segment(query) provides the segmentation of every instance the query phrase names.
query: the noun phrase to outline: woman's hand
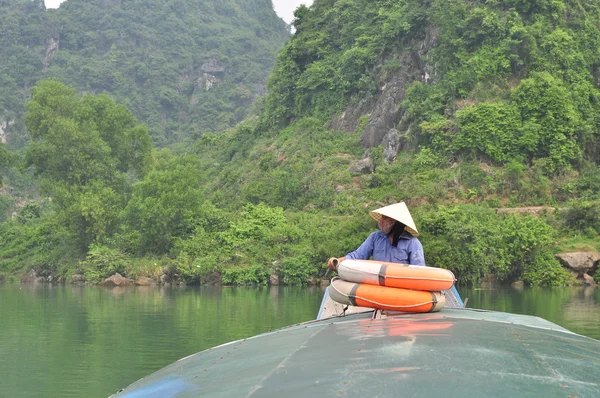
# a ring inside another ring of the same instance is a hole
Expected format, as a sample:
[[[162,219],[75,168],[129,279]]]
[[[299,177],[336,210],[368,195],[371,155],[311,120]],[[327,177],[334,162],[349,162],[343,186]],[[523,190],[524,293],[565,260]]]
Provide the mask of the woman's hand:
[[[337,258],[333,257],[328,260],[328,267],[332,270],[337,270],[337,268],[338,264],[345,260],[346,257]]]
[[[330,257],[327,264],[329,268],[330,269],[335,271],[337,267],[338,261],[338,259],[334,257],[331,258]]]

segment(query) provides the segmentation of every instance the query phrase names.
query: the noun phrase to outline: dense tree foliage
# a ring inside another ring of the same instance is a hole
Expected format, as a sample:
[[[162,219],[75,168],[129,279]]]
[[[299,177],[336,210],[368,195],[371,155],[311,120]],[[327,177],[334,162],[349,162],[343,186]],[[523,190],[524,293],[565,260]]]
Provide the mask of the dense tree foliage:
[[[0,144],[0,169],[3,169],[7,167],[11,163],[11,159],[12,157],[10,152],[5,148],[4,144]],[[0,174],[0,188],[2,185],[2,174]]]
[[[325,275],[324,260],[354,250],[375,226],[367,211],[400,200],[407,201],[420,231],[427,264],[452,269],[462,284],[494,279],[505,284],[519,280],[531,285],[567,284],[573,281],[553,256],[560,251],[599,251],[600,215],[599,116],[600,5],[594,1],[568,1],[315,0],[311,7],[300,6],[295,12],[295,34],[274,59],[268,54],[282,41],[272,36],[282,25],[271,20],[266,1],[226,2],[155,1],[111,2],[71,0],[56,12],[45,13],[36,2],[18,5],[24,7],[48,26],[41,37],[60,37],[60,46],[46,72],[84,92],[110,91],[118,101],[104,94],[76,96],[76,90],[54,80],[41,81],[33,90],[25,121],[33,141],[27,147],[25,160],[37,174],[44,199],[29,195],[26,205],[17,206],[12,196],[0,203],[0,210],[16,213],[0,226],[0,272],[18,275],[32,268],[65,278],[78,271],[94,282],[117,271],[130,276],[161,276],[190,283],[267,284],[274,273],[285,283],[305,283]],[[397,129],[406,145],[393,160],[386,158],[381,144],[364,149],[360,138],[371,117],[369,105],[377,101],[387,83],[401,76],[403,97]],[[17,65],[29,50],[21,43],[25,36],[39,49],[39,40],[8,18],[13,30],[4,39],[12,52],[0,65]],[[15,165],[16,153],[2,168],[11,187],[28,193],[32,176]],[[273,61],[276,65],[269,79],[269,94],[253,105],[257,113],[231,129],[219,130],[243,119],[259,83]],[[22,75],[5,73],[6,85],[24,97],[40,72],[35,69]],[[158,125],[168,141],[180,141],[169,150],[151,151],[145,130],[136,120],[146,120],[155,139]],[[206,91],[196,84],[204,66],[222,81]],[[524,206],[545,206],[535,217],[496,209]],[[352,128],[332,129],[344,112],[357,119]],[[7,95],[0,98],[16,102],[4,111],[18,115],[20,102]]]
[[[469,201],[489,207],[533,205],[568,206],[573,198],[600,199],[594,187],[600,187],[591,176],[598,171],[598,103],[597,72],[600,8],[593,0],[580,7],[562,1],[531,3],[503,1],[488,2],[396,1],[315,1],[311,8],[301,7],[295,13],[296,33],[280,53],[269,83],[269,91],[258,123],[197,144],[197,152],[208,161],[206,170],[218,190],[210,193],[215,200],[235,207],[220,195],[242,199],[235,203],[266,203],[300,211],[322,211],[328,214],[361,214],[361,207],[404,199],[413,204],[435,205]],[[552,257],[551,233],[537,224],[513,219],[500,222],[492,215],[479,219],[480,225],[463,232],[469,249],[462,254],[465,271],[457,270],[464,282],[477,282],[490,274],[506,281],[523,279],[532,284],[564,283],[564,275]],[[415,151],[400,154],[392,164],[383,161],[381,146],[366,152],[358,144],[363,125],[361,121],[355,134],[329,130],[330,118],[378,96],[390,77],[399,73],[407,79],[406,98],[402,105],[402,126]],[[440,253],[451,247],[462,247],[446,233],[439,239],[425,233],[422,239],[433,265],[459,267]],[[564,231],[553,237],[559,240],[578,235],[583,227],[566,226],[563,212],[540,223]],[[498,246],[497,265],[478,264],[485,255],[476,252]],[[362,155],[371,158],[374,167],[363,175],[352,167]],[[507,252],[512,239],[519,248],[533,247],[534,255]],[[518,231],[517,238],[497,232],[505,223]],[[596,248],[589,243],[595,232],[588,230],[581,242],[581,247]],[[418,53],[425,64],[401,63]],[[499,241],[491,243],[485,237],[488,227]]]
[[[21,118],[29,87],[41,78],[55,77],[80,92],[91,93],[109,92],[118,102],[126,104],[136,117],[147,124],[156,143],[162,146],[207,131],[218,131],[234,125],[248,115],[249,106],[256,97],[261,94],[275,55],[289,35],[284,22],[276,16],[270,0],[133,0],[124,1],[84,0],[64,2],[59,9],[46,10],[42,0],[0,1],[0,110],[0,118],[17,122],[12,128],[14,143],[24,142]]]
[[[295,24],[297,32],[281,53],[269,83],[270,91],[263,117],[266,126],[277,127],[309,115],[326,120],[343,110],[352,99],[376,95],[379,85],[384,85],[387,71],[407,67],[398,63],[402,54],[430,45],[424,68],[428,77],[414,82],[407,90],[407,99],[403,105],[412,124],[411,132],[413,140],[447,158],[471,158],[502,164],[516,158],[531,164],[537,160],[543,160],[549,173],[580,165],[584,157],[597,162],[599,91],[596,84],[600,53],[599,4],[588,0],[584,6],[575,6],[563,1],[543,2],[459,2],[405,0],[401,1],[316,1],[313,7],[297,9]]]
[[[124,210],[124,228],[128,237],[128,244],[132,246],[131,251],[138,254],[149,252],[164,254],[168,252],[172,246],[174,238],[185,239],[191,235],[195,226],[204,223],[207,218],[206,211],[203,205],[203,194],[200,188],[200,180],[195,159],[190,157],[178,158],[166,152],[161,154],[155,166],[142,181],[137,182],[133,185],[131,198]]]
[[[426,244],[428,261],[438,264],[443,264],[454,271],[458,279],[465,283],[476,283],[492,275],[501,281],[522,280],[531,284],[559,285],[567,282],[567,272],[551,254],[550,247],[556,234],[555,230],[543,220],[529,216],[522,217],[514,216],[498,217],[493,210],[471,206],[459,206],[451,209],[441,208],[434,213],[424,214],[421,231],[429,237]],[[477,267],[470,266],[477,263]]]
[[[78,238],[85,252],[90,243],[102,242],[115,231],[118,214],[127,199],[131,177],[143,175],[148,167],[151,148],[151,142],[145,126],[139,125],[129,110],[122,105],[118,105],[107,95],[78,97],[74,90],[55,80],[43,80],[32,89],[33,98],[27,105],[26,125],[32,137],[27,153],[26,160],[40,176],[40,185],[42,192],[50,196],[58,212],[68,227]]]

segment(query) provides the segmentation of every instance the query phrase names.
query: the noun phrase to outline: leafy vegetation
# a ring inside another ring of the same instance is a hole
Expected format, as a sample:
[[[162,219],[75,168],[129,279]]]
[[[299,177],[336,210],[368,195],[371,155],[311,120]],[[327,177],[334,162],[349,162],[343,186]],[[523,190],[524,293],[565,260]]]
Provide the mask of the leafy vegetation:
[[[499,218],[493,209],[489,209],[468,205],[450,209],[443,207],[423,217],[421,232],[430,237],[425,246],[429,261],[452,270],[463,283],[477,283],[492,275],[500,282],[508,282],[521,279],[531,285],[541,285],[565,284],[568,280],[567,272],[552,255],[552,243],[555,239],[556,231],[542,219],[527,216],[523,217],[511,215]]]
[[[218,131],[235,125],[247,116],[252,101],[261,94],[275,55],[290,35],[284,22],[277,18],[270,2],[262,0],[137,0],[122,2],[108,2],[101,0],[64,2],[58,9],[46,10],[43,0],[0,1],[0,26],[3,32],[0,47],[0,118],[15,123],[9,128],[13,145],[21,145],[27,141],[22,119],[29,88],[41,79],[53,76],[79,92],[97,94],[108,93],[131,110],[136,117],[147,125],[155,143],[160,146],[169,144],[210,131]]]
[[[79,98],[73,90],[54,80],[44,80],[32,89],[33,97],[27,105],[26,123],[32,139],[26,154],[26,164],[31,165],[40,178],[41,192],[52,197],[54,206],[61,221],[78,239],[83,253],[90,244],[101,243],[112,235],[116,227],[118,213],[127,199],[129,188],[129,176],[143,176],[148,165],[151,148],[150,138],[145,127],[136,124],[135,118],[123,105],[119,105],[106,95]]]
[[[130,276],[165,276],[188,283],[268,284],[274,274],[287,284],[313,283],[325,274],[325,259],[351,251],[375,228],[367,210],[404,199],[413,211],[429,265],[452,269],[462,284],[523,281],[530,285],[561,285],[573,281],[553,256],[563,250],[600,250],[596,241],[600,233],[599,98],[600,7],[596,2],[526,1],[316,0],[310,8],[302,6],[296,11],[295,32],[275,60],[266,53],[280,43],[269,35],[281,27],[280,21],[264,27],[241,23],[236,31],[215,16],[273,22],[263,2],[152,2],[111,5],[101,12],[99,1],[67,2],[65,7],[36,18],[37,8],[27,3],[34,22],[46,18],[51,33],[55,20],[79,21],[61,29],[61,49],[54,54],[47,73],[62,79],[38,81],[27,107],[26,128],[33,141],[23,150],[0,153],[5,180],[25,198],[38,178],[43,200],[30,193],[27,205],[19,207],[14,194],[0,204],[7,220],[0,226],[0,271],[18,275],[32,268],[66,278],[76,271],[95,281],[117,271]],[[395,125],[405,146],[391,159],[379,141],[364,147],[360,140],[373,115],[367,114],[388,83],[402,86]],[[205,92],[194,86],[204,64],[220,77],[219,64],[228,71],[222,82]],[[247,106],[255,97],[254,85],[274,61],[266,96],[253,104],[254,114],[247,118]],[[546,210],[536,216],[497,212],[497,208],[543,205]],[[34,70],[16,80],[12,87],[28,87],[38,80]],[[107,89],[117,100],[103,93],[78,96],[71,86],[93,93]],[[38,40],[19,27],[11,37]],[[149,136],[159,145],[172,144],[169,149],[152,149]],[[150,20],[165,33],[153,37]],[[17,167],[21,153],[29,169]],[[192,52],[202,44],[215,51]],[[167,138],[157,139],[158,125]],[[91,14],[107,17],[87,21]],[[18,113],[18,100],[9,109]]]

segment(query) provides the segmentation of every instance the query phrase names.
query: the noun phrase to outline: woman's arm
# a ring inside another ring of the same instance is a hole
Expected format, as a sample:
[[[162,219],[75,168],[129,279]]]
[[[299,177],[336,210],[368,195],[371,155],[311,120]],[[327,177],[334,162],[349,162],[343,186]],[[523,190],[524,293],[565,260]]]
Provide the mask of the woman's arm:
[[[415,239],[411,239],[408,249],[409,259],[409,264],[414,265],[425,266],[425,263],[423,247],[418,239],[414,238]]]
[[[346,255],[345,258],[351,259],[364,260],[368,260],[373,255],[375,235],[378,232],[372,232],[369,236],[356,250]]]
[[[375,232],[370,234],[368,238],[354,251],[350,253],[343,257],[337,258],[333,257],[328,260],[328,267],[333,270],[336,270],[336,266],[335,262],[343,262],[346,258],[351,259],[358,259],[367,260],[371,257],[373,253],[374,241],[374,235],[377,233]]]

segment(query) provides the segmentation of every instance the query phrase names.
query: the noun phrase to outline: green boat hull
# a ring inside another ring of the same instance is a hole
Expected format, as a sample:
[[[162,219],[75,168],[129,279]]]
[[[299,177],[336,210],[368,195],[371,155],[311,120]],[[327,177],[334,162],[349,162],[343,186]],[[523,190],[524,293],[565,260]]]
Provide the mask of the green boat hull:
[[[295,397],[326,396],[356,397],[399,396],[417,397],[432,396],[519,396],[600,397],[600,341],[575,334],[557,325],[536,317],[496,312],[456,308],[430,314],[389,314],[373,319],[374,311],[308,322],[216,347],[182,359],[124,389],[115,397]]]

